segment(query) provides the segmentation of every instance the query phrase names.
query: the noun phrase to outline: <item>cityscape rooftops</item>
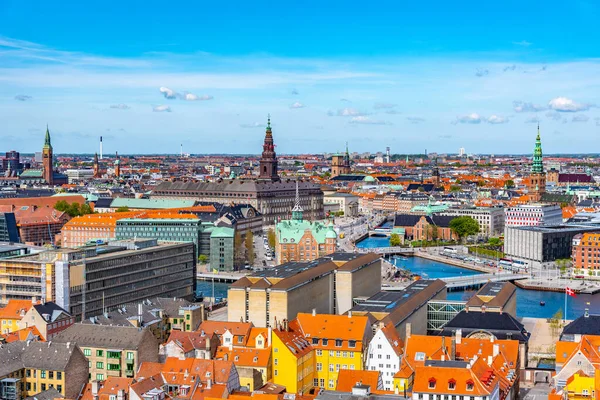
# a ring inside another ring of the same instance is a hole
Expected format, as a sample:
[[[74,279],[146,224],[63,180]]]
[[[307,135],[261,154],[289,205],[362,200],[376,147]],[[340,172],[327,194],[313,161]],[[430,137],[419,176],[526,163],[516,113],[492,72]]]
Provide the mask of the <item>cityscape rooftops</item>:
[[[131,326],[97,325],[80,323],[76,323],[61,332],[53,338],[53,342],[62,343],[75,343],[82,347],[95,347],[122,350],[123,349],[131,350],[140,348],[144,340],[148,340],[149,336],[146,330]]]

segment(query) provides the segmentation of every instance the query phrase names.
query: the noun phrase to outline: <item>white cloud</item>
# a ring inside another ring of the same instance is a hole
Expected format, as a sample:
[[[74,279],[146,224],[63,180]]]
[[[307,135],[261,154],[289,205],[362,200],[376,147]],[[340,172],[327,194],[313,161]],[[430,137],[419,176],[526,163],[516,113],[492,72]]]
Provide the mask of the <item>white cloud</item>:
[[[290,104],[290,108],[294,109],[303,108],[306,106],[302,103],[300,102],[296,102],[291,105]]]
[[[471,114],[460,116],[459,115],[454,123],[471,124],[477,124],[481,123],[482,118],[479,114],[475,113],[471,113]]]
[[[252,123],[248,123],[240,124],[240,127],[243,128],[261,128],[266,127],[266,125],[262,123],[256,122]]]
[[[392,109],[396,107],[396,104],[390,103],[375,103],[374,108],[375,109]]]
[[[547,107],[528,102],[518,101],[513,101],[513,107],[514,111],[519,113],[524,112],[538,112],[547,109]]]
[[[175,99],[179,97],[179,94],[171,89],[170,89],[166,87],[160,87],[159,91],[162,93],[165,98],[170,99]]]
[[[590,118],[586,115],[584,114],[580,114],[572,117],[571,121],[574,122],[587,122],[589,119]]]
[[[391,123],[387,121],[379,120],[374,120],[367,116],[357,116],[351,118],[350,123],[355,124],[360,124],[381,125],[391,125]]]
[[[125,104],[114,104],[109,106],[111,107],[109,108],[113,109],[117,109],[126,110],[131,108],[131,107]]]
[[[14,98],[19,101],[26,101],[32,99],[32,96],[26,95],[16,95]]]
[[[521,40],[523,41],[513,42],[511,42],[515,45],[521,46],[524,47],[528,47],[532,45],[532,43],[525,40]]]
[[[340,109],[335,112],[331,111],[327,112],[329,116],[339,116],[346,117],[363,116],[367,114],[356,109],[347,107],[347,108]]]
[[[420,117],[407,117],[406,120],[413,124],[417,124],[425,122],[425,119]]]
[[[157,105],[159,106],[154,106],[153,109],[154,112],[170,112],[172,111],[170,107],[171,106],[165,105]]]
[[[569,98],[563,97],[557,97],[553,99],[548,103],[548,107],[556,111],[563,112],[573,112],[584,111],[588,110],[591,106],[590,104],[584,104],[578,103]]]
[[[492,115],[486,119],[486,123],[487,122],[491,124],[503,124],[509,122],[508,118],[501,116],[496,115]]]
[[[525,123],[539,123],[540,121],[540,119],[536,116],[528,118],[525,121]]]

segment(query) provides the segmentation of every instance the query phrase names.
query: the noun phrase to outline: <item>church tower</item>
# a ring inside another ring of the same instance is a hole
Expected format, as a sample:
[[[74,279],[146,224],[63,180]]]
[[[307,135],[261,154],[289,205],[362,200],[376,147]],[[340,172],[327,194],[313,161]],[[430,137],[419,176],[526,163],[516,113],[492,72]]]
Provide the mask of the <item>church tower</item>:
[[[337,153],[332,156],[331,173],[331,178],[341,175],[347,175],[351,173],[350,161],[350,157],[348,147],[348,143],[346,143],[346,149],[345,153]]]
[[[93,164],[93,177],[95,178],[99,178],[100,176],[99,163],[98,154],[96,153],[94,157]]]
[[[48,125],[45,136],[45,142],[42,151],[43,176],[48,185],[53,185],[53,149],[51,143],[50,135]]]
[[[114,165],[115,165],[114,170],[116,178],[120,178],[121,171],[120,170],[120,159],[117,151],[116,155],[116,159]]]
[[[538,124],[538,129],[535,146],[533,154],[533,161],[530,176],[529,195],[531,202],[539,202],[542,196],[545,192],[546,184],[546,176],[543,167],[543,156],[541,144],[540,130]]]
[[[436,157],[434,161],[434,163],[432,175],[434,187],[440,187],[441,182],[441,178],[439,169],[437,157]]]
[[[275,147],[270,124],[270,116],[269,114],[265,138],[264,140],[262,156],[260,160],[260,171],[258,179],[261,180],[266,180],[276,182],[280,180],[278,173],[278,163],[274,147]]]

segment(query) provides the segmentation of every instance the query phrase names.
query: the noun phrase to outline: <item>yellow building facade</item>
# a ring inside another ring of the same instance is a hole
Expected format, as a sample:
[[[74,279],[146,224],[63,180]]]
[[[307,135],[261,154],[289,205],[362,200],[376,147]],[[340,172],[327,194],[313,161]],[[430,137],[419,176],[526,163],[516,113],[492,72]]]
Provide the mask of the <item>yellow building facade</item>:
[[[313,386],[315,375],[315,353],[314,349],[299,330],[294,320],[287,326],[273,330],[272,339],[273,383],[284,386],[289,393],[303,394],[307,393]]]
[[[598,398],[594,396],[595,392],[595,376],[589,376],[580,371],[580,373],[575,373],[567,384],[566,389],[566,392],[569,400],[588,400]],[[595,371],[598,373],[598,370]]]

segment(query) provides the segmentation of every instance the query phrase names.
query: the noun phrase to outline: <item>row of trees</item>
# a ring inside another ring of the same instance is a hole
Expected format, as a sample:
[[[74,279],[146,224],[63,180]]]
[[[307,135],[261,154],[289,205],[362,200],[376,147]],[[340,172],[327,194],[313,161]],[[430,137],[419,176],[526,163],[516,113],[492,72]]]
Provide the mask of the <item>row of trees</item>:
[[[54,208],[58,211],[64,212],[70,216],[73,217],[85,215],[94,213],[88,204],[69,203],[64,200],[60,200],[55,204]]]

